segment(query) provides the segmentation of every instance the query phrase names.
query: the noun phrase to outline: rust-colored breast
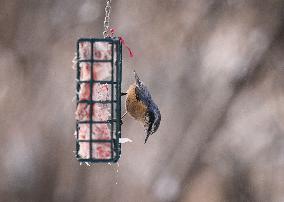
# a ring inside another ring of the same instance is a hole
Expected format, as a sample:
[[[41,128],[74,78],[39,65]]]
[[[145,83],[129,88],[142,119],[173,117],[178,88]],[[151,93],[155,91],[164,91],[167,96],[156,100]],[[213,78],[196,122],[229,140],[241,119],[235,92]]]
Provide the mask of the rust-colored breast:
[[[127,91],[126,106],[127,111],[131,116],[140,121],[144,123],[145,115],[146,114],[147,108],[142,102],[137,100],[137,99],[135,91],[136,85],[134,84],[132,84]]]

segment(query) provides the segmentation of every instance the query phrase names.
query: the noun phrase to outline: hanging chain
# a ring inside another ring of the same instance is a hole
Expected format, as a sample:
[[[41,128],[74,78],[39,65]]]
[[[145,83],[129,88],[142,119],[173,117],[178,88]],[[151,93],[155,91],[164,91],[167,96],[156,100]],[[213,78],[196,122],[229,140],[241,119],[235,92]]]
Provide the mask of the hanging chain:
[[[111,0],[107,0],[107,3],[105,9],[105,13],[104,26],[104,30],[103,34],[104,38],[108,37],[110,36],[109,32],[111,31],[109,30],[110,24],[110,16],[111,8],[110,3],[111,5]]]

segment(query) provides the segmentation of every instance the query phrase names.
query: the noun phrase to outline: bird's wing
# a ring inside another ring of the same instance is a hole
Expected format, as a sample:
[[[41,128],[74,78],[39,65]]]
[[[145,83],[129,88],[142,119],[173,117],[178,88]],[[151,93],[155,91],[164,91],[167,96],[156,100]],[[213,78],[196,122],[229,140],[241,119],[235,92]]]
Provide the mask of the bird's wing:
[[[146,106],[149,106],[150,103],[152,98],[151,97],[151,96],[146,86],[141,82],[139,86],[137,84],[135,90],[137,91],[136,93],[137,99],[138,101],[142,101]]]
[[[134,72],[136,88],[135,91],[136,89],[137,100],[141,101],[147,106],[149,105],[149,101],[151,101],[151,97],[150,93],[147,88],[144,84],[140,79],[135,71]]]

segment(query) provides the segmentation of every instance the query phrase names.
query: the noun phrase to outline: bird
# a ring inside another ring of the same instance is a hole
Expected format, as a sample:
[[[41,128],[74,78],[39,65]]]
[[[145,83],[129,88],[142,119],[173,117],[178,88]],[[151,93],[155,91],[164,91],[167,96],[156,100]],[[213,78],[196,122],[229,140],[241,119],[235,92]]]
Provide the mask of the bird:
[[[126,112],[123,116],[122,118],[128,113],[135,119],[138,121],[142,122],[144,125],[144,129],[146,136],[144,144],[146,143],[150,135],[151,135],[156,132],[160,125],[161,118],[161,114],[159,109],[158,107],[153,100],[149,91],[145,85],[140,79],[134,69],[134,73],[135,83],[131,84],[130,86],[124,95],[126,95],[126,99],[125,103],[126,107]]]

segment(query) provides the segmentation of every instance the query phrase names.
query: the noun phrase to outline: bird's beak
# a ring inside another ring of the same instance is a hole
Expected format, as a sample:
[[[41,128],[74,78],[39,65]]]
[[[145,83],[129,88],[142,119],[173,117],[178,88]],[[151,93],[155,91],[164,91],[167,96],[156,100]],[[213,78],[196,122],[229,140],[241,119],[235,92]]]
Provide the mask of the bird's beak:
[[[144,144],[146,144],[147,141],[150,135],[151,134],[147,132],[147,136],[146,136]]]

